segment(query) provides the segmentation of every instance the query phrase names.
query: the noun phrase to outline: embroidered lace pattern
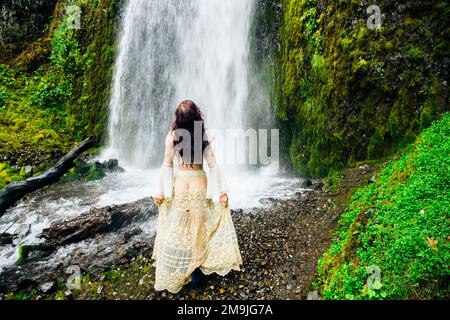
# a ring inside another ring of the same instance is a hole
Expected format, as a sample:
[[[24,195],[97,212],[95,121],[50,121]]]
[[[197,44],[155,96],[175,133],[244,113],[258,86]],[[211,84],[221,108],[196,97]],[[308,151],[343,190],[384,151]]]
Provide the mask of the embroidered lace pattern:
[[[233,223],[230,210],[219,204],[217,200],[208,197],[208,178],[203,170],[182,172],[178,171],[170,182],[171,186],[170,197],[166,192],[163,203],[159,207],[159,219],[153,254],[156,269],[155,290],[167,290],[172,293],[176,293],[191,280],[191,274],[198,266],[206,274],[216,273],[223,276],[234,270],[239,271],[242,261],[235,229]],[[162,183],[162,190],[167,189],[166,185]]]

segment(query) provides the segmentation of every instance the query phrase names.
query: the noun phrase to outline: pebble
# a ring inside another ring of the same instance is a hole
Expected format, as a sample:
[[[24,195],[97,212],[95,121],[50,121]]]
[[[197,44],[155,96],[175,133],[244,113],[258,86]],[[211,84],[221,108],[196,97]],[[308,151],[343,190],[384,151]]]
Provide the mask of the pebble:
[[[99,285],[99,287],[97,289],[97,294],[101,294],[103,290],[104,286],[103,285]]]
[[[47,294],[53,291],[56,287],[56,286],[55,282],[51,281],[52,282],[47,282],[42,284],[39,289],[40,289],[41,292]]]
[[[319,190],[310,190],[291,199],[272,201],[265,206],[253,209],[244,214],[237,211],[232,212],[233,219],[244,263],[240,272],[233,271],[225,277],[214,275],[208,276],[204,288],[194,289],[188,284],[177,294],[170,294],[166,292],[155,292],[152,286],[154,282],[154,268],[144,275],[142,271],[150,262],[145,256],[131,263],[131,257],[119,266],[114,267],[114,270],[127,270],[130,264],[140,264],[132,271],[142,273],[133,279],[126,279],[130,285],[125,285],[121,288],[108,286],[108,279],[100,279],[101,283],[94,281],[95,290],[92,295],[97,291],[103,294],[102,298],[123,297],[133,296],[137,299],[250,299],[296,299],[303,298],[316,274],[317,261],[330,244],[331,238],[325,235],[331,234],[335,227],[340,213],[339,202],[335,198],[335,193]],[[371,166],[365,176],[359,175],[356,168],[354,174],[364,185],[374,170]],[[320,299],[318,291],[307,294],[309,298]],[[319,211],[324,205],[335,203],[326,210]],[[151,250],[147,247],[146,252]],[[119,293],[111,289],[116,289]]]

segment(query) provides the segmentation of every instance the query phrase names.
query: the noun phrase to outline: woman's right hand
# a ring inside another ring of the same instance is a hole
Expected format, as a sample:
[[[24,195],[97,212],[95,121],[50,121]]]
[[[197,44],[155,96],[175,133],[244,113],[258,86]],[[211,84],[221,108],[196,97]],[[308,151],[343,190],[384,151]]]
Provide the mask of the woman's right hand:
[[[162,195],[157,195],[159,196],[155,196],[153,197],[154,203],[158,206],[159,206],[163,203],[164,199],[164,196]]]
[[[220,202],[223,207],[227,208],[228,206],[229,201],[228,197],[229,196],[225,193],[220,196]]]

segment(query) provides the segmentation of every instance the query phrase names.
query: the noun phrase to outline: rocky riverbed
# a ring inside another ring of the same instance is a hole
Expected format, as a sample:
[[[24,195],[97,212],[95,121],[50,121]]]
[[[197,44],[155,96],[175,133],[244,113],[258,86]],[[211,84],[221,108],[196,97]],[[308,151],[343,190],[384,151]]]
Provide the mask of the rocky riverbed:
[[[130,204],[93,210],[77,218],[56,223],[43,233],[44,250],[32,251],[22,264],[3,271],[0,275],[1,298],[42,299],[46,298],[67,299],[291,299],[318,298],[311,284],[316,276],[317,261],[329,246],[339,218],[351,194],[356,187],[370,182],[378,167],[364,165],[345,171],[339,178],[339,183],[330,191],[318,184],[310,185],[311,189],[286,200],[271,198],[263,199],[265,207],[253,209],[248,212],[234,211],[233,217],[244,262],[241,272],[233,272],[223,278],[215,275],[208,276],[202,286],[194,289],[190,284],[177,294],[153,291],[154,269],[150,259],[154,238],[141,231],[142,221],[156,219],[156,211],[149,198]],[[67,270],[71,266],[79,267],[81,284],[78,288],[67,289],[66,282],[74,270]]]

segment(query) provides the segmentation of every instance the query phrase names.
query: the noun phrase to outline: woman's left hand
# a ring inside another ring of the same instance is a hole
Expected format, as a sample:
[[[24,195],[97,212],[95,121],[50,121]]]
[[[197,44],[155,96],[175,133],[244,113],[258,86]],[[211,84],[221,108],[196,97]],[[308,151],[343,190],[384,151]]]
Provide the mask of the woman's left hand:
[[[220,196],[220,201],[221,205],[225,207],[225,208],[228,207],[228,201],[229,203],[228,195],[226,194],[224,194]]]
[[[153,200],[156,206],[160,206],[163,202],[164,200],[164,196],[162,195],[157,195],[159,196],[155,196],[154,195]]]

